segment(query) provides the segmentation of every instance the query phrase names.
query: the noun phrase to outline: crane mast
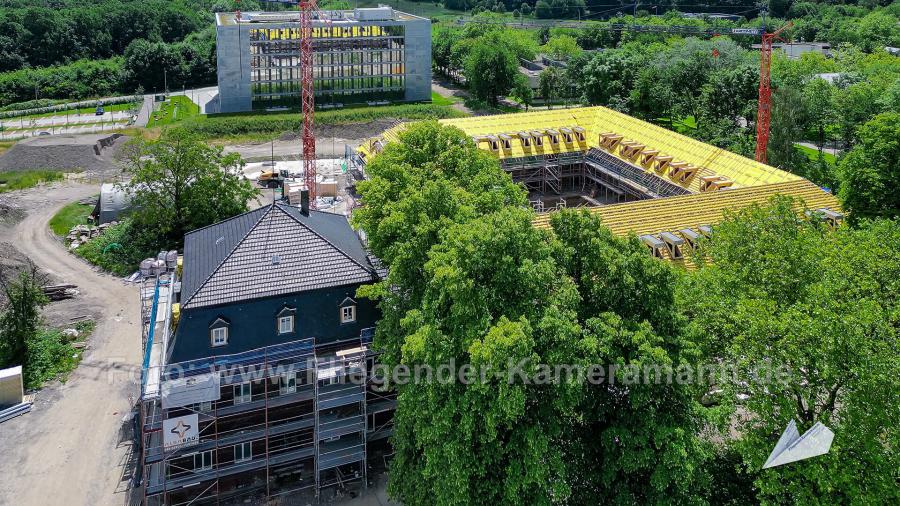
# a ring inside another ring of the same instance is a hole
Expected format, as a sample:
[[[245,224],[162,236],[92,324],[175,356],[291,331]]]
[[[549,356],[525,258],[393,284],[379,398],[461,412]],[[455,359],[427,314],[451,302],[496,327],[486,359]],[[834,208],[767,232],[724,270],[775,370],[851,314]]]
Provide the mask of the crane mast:
[[[318,9],[317,0],[301,0],[299,4],[300,14],[300,57],[301,79],[301,105],[303,117],[302,134],[302,151],[305,186],[309,193],[309,202],[310,208],[315,208],[316,196],[316,153],[314,129],[314,109],[315,105],[314,90],[312,34],[312,20]]]
[[[773,44],[781,32],[793,24],[789,23],[772,33],[763,33],[760,52],[760,77],[757,122],[757,141],[755,155],[755,159],[762,163],[767,163],[767,148],[770,130],[771,114],[771,57]]]

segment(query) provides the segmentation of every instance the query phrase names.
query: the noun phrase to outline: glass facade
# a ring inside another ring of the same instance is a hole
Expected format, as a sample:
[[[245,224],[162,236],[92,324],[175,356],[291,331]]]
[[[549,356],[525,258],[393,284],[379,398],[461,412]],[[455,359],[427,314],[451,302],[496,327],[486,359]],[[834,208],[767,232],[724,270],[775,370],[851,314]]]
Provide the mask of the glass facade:
[[[318,105],[324,106],[348,103],[402,99],[404,94],[405,26],[376,26],[356,23],[353,27],[331,26],[313,28],[314,72],[314,86]],[[284,28],[254,28],[250,30],[250,77],[253,108],[266,108],[282,106],[298,107],[300,102],[300,27]]]

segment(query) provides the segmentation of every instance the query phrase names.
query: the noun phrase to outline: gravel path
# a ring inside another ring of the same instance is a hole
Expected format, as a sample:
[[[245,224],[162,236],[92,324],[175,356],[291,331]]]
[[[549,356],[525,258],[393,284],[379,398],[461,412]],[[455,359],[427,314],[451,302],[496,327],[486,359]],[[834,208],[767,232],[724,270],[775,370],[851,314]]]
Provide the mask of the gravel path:
[[[101,314],[82,362],[63,385],[50,386],[39,392],[33,412],[0,424],[0,504],[32,505],[54,503],[98,505],[127,503],[131,450],[130,437],[123,416],[130,412],[132,398],[137,396],[137,382],[140,359],[140,313],[137,288],[112,277],[100,274],[78,258],[66,252],[47,227],[47,221],[66,203],[95,194],[96,186],[79,185],[41,188],[23,200],[29,215],[12,229],[0,233],[0,239],[11,243],[53,277],[78,284],[83,298],[97,308]]]

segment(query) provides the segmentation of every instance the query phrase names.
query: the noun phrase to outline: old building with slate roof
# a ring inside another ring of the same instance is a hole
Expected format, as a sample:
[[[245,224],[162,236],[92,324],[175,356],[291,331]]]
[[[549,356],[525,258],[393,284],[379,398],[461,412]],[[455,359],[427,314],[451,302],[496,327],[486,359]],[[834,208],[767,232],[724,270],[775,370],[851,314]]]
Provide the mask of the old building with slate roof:
[[[372,377],[376,355],[370,348],[379,311],[373,302],[355,295],[359,286],[379,280],[384,274],[344,216],[275,203],[186,234],[180,274],[170,269],[142,291],[148,298],[144,337],[145,358],[142,381],[142,475],[146,504],[194,504],[255,502],[282,495],[318,498],[354,487],[365,488],[367,468],[384,461],[393,427],[394,394],[378,391]]]

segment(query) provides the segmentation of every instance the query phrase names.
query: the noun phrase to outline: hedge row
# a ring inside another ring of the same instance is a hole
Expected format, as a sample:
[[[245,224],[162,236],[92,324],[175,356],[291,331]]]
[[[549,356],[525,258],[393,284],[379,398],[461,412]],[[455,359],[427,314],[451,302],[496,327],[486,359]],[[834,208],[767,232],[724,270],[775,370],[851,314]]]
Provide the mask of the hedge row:
[[[183,123],[181,127],[206,138],[214,138],[255,134],[278,133],[300,130],[301,120],[299,113],[289,113],[227,114],[204,117],[201,116]],[[464,113],[451,107],[429,104],[405,104],[388,106],[351,108],[339,110],[316,111],[316,125],[337,125],[357,123],[364,123],[381,119],[395,118],[401,120],[439,119],[465,116]]]

